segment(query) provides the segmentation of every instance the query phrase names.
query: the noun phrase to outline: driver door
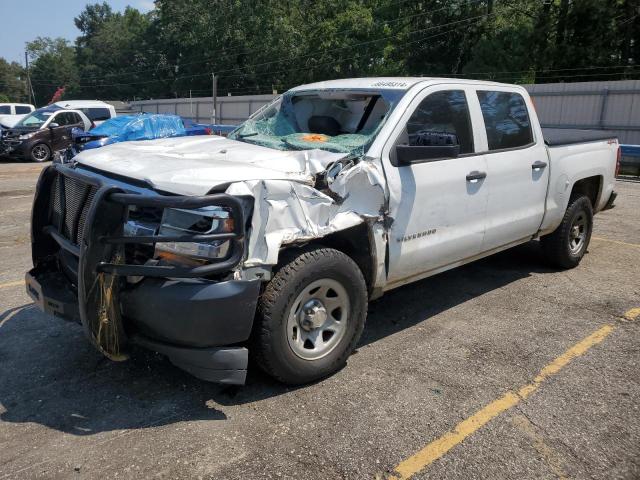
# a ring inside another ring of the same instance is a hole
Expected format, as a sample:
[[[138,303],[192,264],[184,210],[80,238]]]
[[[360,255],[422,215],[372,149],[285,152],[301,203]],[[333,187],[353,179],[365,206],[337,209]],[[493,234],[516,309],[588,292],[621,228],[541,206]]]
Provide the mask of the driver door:
[[[485,221],[488,193],[483,177],[487,170],[486,160],[482,154],[476,153],[476,146],[482,146],[481,138],[472,127],[482,115],[476,103],[470,101],[475,92],[466,85],[452,87],[449,83],[446,87],[440,86],[428,87],[415,98],[399,124],[396,139],[388,154],[386,170],[390,191],[389,211],[392,222],[389,239],[389,265],[388,284],[391,288],[464,262],[480,253],[485,229]],[[453,158],[433,158],[413,161],[408,165],[399,165],[397,157],[397,145],[410,145],[414,138],[439,133],[453,134],[458,140],[461,152]]]

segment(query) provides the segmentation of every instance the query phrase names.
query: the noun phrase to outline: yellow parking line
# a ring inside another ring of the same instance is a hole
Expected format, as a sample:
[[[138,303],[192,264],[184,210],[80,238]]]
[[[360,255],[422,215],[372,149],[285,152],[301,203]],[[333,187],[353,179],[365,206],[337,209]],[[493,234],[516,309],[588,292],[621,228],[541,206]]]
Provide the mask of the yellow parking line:
[[[15,287],[17,286],[24,285],[24,280],[19,280],[21,281],[16,281],[5,283],[1,283],[0,285],[0,289],[5,288]]]
[[[396,466],[391,479],[404,480],[423,470],[500,414],[512,408],[535,392],[545,380],[554,375],[574,359],[583,355],[591,348],[604,340],[616,327],[611,324],[607,324],[574,345],[543,368],[531,383],[522,387],[515,392],[510,391],[461,422],[452,430],[427,445],[422,449]],[[625,313],[624,317],[630,320],[634,320],[640,316],[640,308],[634,308]]]
[[[633,321],[637,319],[640,315],[640,308],[632,308],[624,314],[624,318],[630,321]]]
[[[595,240],[603,241],[611,243],[640,248],[640,244],[631,243],[604,238],[605,237],[592,236],[591,238]]]

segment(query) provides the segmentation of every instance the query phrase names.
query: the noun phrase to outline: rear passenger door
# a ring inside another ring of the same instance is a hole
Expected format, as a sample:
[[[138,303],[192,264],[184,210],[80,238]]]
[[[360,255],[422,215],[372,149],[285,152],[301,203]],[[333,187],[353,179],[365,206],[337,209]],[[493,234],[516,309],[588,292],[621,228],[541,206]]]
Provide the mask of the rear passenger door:
[[[477,88],[476,99],[480,106],[484,127],[487,168],[486,185],[490,191],[487,207],[486,220],[486,229],[482,250],[488,251],[522,241],[532,236],[538,231],[544,215],[550,168],[545,147],[534,109],[518,89],[507,87],[494,87],[490,88]]]
[[[390,190],[389,214],[392,219],[389,238],[389,285],[393,287],[437,270],[471,258],[481,251],[488,194],[483,177],[486,172],[486,161],[482,152],[476,154],[476,137],[472,125],[476,123],[480,114],[477,102],[472,105],[468,98],[476,92],[464,85],[454,86],[448,84],[429,87],[416,95],[391,137],[393,143],[388,154],[382,154]],[[421,136],[438,133],[455,134],[460,145],[460,154],[453,158],[432,158],[415,161],[408,165],[399,164],[396,151],[398,145],[408,145]]]

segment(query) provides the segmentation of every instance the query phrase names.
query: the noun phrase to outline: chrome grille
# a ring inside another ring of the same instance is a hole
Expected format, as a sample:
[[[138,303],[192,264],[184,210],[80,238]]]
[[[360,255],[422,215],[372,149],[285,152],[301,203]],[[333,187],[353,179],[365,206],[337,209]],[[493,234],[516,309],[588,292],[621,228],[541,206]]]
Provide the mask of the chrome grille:
[[[93,186],[76,179],[64,176],[59,174],[54,180],[52,188],[51,209],[50,220],[52,225],[59,230],[60,234],[73,243],[79,245],[81,244],[87,215],[97,189]]]

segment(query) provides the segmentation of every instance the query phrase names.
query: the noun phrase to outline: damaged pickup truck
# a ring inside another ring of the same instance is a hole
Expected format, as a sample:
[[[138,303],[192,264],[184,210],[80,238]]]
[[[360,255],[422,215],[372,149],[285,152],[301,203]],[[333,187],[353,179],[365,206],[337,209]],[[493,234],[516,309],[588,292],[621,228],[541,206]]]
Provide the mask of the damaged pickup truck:
[[[322,378],[341,368],[355,348],[365,324],[368,301],[389,290],[539,237],[547,258],[561,269],[575,267],[588,249],[594,213],[612,206],[618,142],[603,132],[567,131],[543,132],[525,88],[488,82],[430,78],[382,78],[328,81],[294,88],[264,107],[227,137],[204,136],[121,143],[79,153],[72,165],[52,165],[43,171],[36,190],[32,218],[33,269],[26,276],[27,291],[44,312],[81,323],[90,341],[110,359],[126,359],[134,343],[167,356],[172,363],[205,380],[237,384],[244,383],[250,352],[259,367],[284,383],[299,384]]]

